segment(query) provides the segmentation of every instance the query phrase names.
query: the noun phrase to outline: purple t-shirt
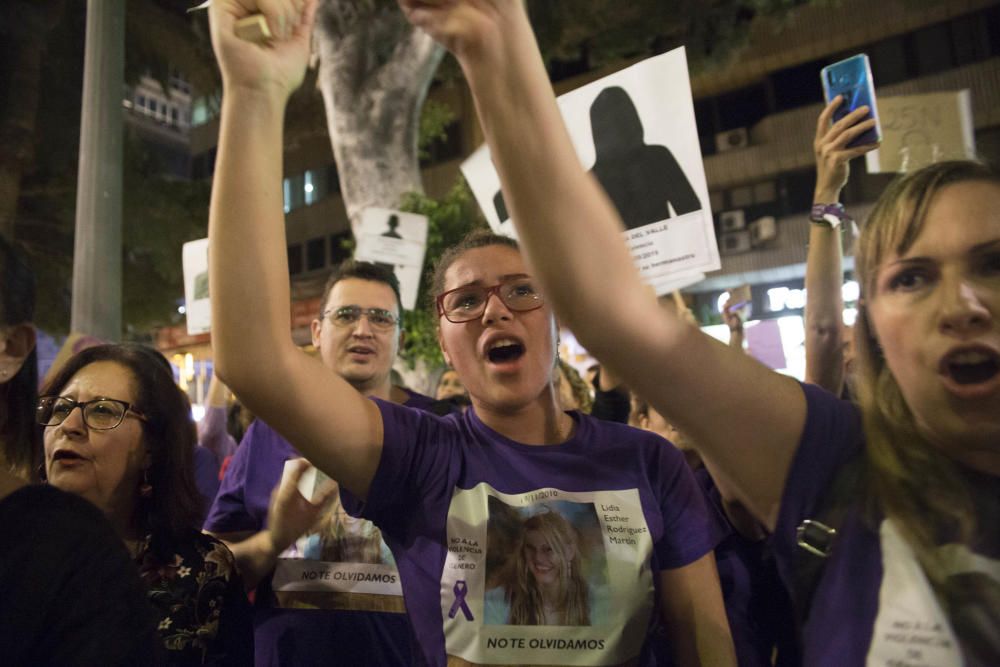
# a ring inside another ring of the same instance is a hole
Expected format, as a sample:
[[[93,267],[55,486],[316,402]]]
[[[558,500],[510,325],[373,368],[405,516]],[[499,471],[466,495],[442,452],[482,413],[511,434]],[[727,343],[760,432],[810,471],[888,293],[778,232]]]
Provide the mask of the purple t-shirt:
[[[302,537],[280,557],[274,572],[258,586],[255,603],[255,665],[411,665],[411,636],[392,555],[372,525],[346,516],[337,502],[319,521],[316,531]],[[227,470],[203,528],[208,531],[221,534],[265,529],[271,492],[280,482],[286,461],[302,456],[296,449],[259,418],[250,425]],[[423,409],[433,404],[433,399],[411,392],[407,405]]]
[[[636,658],[648,665],[651,656],[643,648],[656,622],[658,571],[685,566],[711,551],[715,544],[709,509],[681,454],[657,435],[571,412],[576,425],[572,438],[558,445],[532,446],[509,440],[484,425],[472,410],[442,418],[379,401],[385,433],[381,459],[364,504],[342,489],[344,507],[374,521],[394,552],[422,659],[432,665],[444,665],[449,654],[476,664],[580,664],[583,653],[588,664],[617,664]],[[545,607],[540,592],[544,583],[562,593],[562,605]]]
[[[832,550],[814,592],[809,615],[803,631],[803,665],[837,667],[858,665],[901,666],[981,666],[998,664],[996,625],[983,627],[981,619],[997,618],[1000,587],[1000,539],[995,526],[973,553],[967,547],[949,543],[941,547],[949,573],[946,589],[956,592],[942,604],[934,595],[916,561],[892,520],[864,520],[858,508],[850,508],[842,521]],[[855,406],[813,386],[803,385],[809,411],[804,431],[788,477],[773,543],[781,574],[791,589],[796,559],[796,529],[804,519],[813,518],[837,473],[855,457],[861,455],[864,443],[860,414]],[[964,595],[962,590],[996,591],[978,599],[992,609],[976,610],[966,606],[975,595]]]
[[[786,595],[764,540],[752,541],[742,536],[732,525],[726,516],[721,494],[707,469],[702,467],[695,470],[694,475],[710,504],[716,511],[722,538],[714,550],[723,598],[737,656],[739,667],[770,667],[774,647],[794,646],[794,616],[790,601]]]

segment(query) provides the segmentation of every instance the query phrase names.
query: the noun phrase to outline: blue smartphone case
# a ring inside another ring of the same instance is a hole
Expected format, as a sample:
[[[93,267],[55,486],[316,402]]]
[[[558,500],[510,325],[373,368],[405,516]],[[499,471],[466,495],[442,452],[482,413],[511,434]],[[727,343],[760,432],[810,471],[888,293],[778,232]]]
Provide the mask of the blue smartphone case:
[[[821,71],[821,76],[825,99],[827,104],[838,95],[842,95],[844,100],[834,113],[833,121],[836,122],[858,107],[867,105],[870,109],[870,116],[876,120],[876,126],[858,137],[847,145],[851,147],[879,142],[882,137],[877,111],[873,79],[867,54],[860,54],[824,67]]]

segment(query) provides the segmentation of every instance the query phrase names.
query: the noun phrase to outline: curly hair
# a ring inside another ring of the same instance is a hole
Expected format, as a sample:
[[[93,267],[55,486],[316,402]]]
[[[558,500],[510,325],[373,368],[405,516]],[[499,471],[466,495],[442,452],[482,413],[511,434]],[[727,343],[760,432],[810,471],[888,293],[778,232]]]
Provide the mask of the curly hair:
[[[168,559],[172,557],[174,545],[187,540],[192,530],[198,530],[201,513],[201,500],[195,483],[193,459],[197,436],[188,399],[176,384],[169,362],[156,350],[136,344],[106,344],[85,349],[70,358],[43,390],[44,395],[58,394],[80,370],[91,364],[104,361],[113,362],[125,368],[130,373],[136,396],[135,407],[148,418],[142,422],[143,442],[151,460],[148,481],[153,490],[148,498],[141,497],[136,489],[138,504],[138,528],[148,532],[151,537],[151,548],[158,558]]]

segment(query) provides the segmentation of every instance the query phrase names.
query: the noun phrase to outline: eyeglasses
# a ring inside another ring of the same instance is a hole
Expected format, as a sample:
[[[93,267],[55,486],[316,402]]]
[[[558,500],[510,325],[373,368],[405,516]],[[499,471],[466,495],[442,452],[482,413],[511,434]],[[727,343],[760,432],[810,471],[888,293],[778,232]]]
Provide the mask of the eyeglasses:
[[[495,294],[509,310],[517,312],[531,311],[542,307],[545,301],[530,278],[524,277],[505,281],[490,287],[472,284],[447,291],[437,296],[436,301],[438,315],[443,316],[452,323],[462,323],[480,318],[485,311],[490,296]]]
[[[119,427],[127,413],[131,412],[135,417],[143,421],[147,421],[146,416],[133,408],[131,404],[119,400],[107,398],[97,398],[89,401],[79,402],[69,397],[57,396],[44,396],[39,399],[36,411],[36,423],[45,426],[56,426],[64,422],[76,407],[81,408],[84,423],[93,430],[110,430]]]
[[[362,308],[358,306],[352,305],[322,312],[323,318],[329,318],[332,323],[338,326],[345,327],[353,325],[359,321],[361,317],[365,316],[372,327],[381,330],[390,330],[399,322],[397,316],[390,311],[379,308]]]

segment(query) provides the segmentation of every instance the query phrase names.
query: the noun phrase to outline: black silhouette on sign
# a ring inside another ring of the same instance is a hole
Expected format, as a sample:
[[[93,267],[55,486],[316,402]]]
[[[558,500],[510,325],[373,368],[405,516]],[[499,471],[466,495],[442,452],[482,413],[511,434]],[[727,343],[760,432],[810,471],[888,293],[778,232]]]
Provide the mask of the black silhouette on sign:
[[[591,171],[605,190],[621,215],[627,229],[640,227],[671,217],[670,205],[677,217],[703,208],[687,177],[669,149],[664,146],[645,144],[643,126],[633,102],[625,90],[616,85],[605,89],[596,97],[590,109],[591,128],[595,147],[596,159]],[[498,191],[493,201],[496,212],[501,223],[510,218],[502,194]]]
[[[401,239],[402,237],[397,231],[400,222],[398,216],[395,214],[391,214],[387,221],[388,230],[380,235],[382,237]],[[376,262],[377,265],[386,269],[391,272],[395,273],[395,269],[394,265],[380,262]]]
[[[387,221],[388,231],[385,232],[380,236],[385,237],[401,239],[403,237],[396,231],[400,223],[398,216],[394,214],[391,214]]]
[[[591,171],[602,185],[621,215],[627,229],[633,229],[671,217],[668,202],[678,216],[701,209],[701,205],[688,179],[669,149],[663,146],[645,144],[643,126],[633,103],[627,92],[619,87],[608,87],[600,93],[591,106],[590,113],[596,156],[596,161]]]

